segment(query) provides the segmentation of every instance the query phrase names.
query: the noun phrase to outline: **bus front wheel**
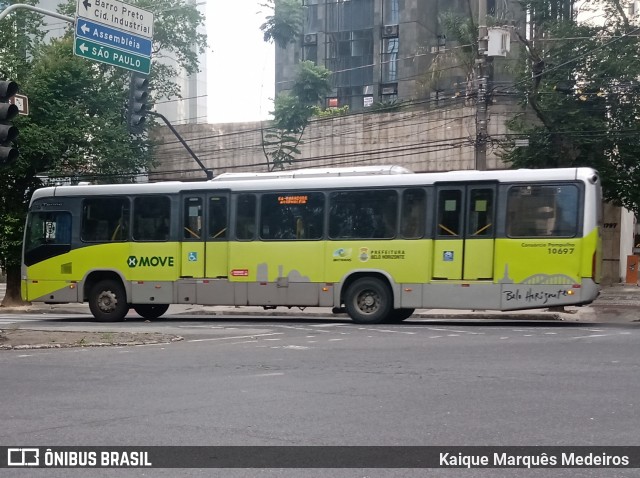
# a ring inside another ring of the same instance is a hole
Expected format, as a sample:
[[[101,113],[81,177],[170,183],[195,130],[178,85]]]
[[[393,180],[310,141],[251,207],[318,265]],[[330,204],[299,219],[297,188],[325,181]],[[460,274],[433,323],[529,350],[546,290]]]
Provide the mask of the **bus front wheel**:
[[[354,322],[362,324],[376,324],[381,323],[386,320],[391,310],[391,292],[388,286],[382,280],[375,278],[361,278],[352,283],[346,291],[345,300],[345,305],[348,313]]]
[[[89,296],[89,306],[92,313],[96,320],[102,322],[109,322],[122,321],[130,309],[126,300],[126,294],[121,282],[109,279],[98,281],[98,283],[91,289]]]
[[[169,304],[138,304],[133,306],[133,308],[136,313],[145,319],[149,320],[153,320],[158,318],[164,314],[169,308]]]

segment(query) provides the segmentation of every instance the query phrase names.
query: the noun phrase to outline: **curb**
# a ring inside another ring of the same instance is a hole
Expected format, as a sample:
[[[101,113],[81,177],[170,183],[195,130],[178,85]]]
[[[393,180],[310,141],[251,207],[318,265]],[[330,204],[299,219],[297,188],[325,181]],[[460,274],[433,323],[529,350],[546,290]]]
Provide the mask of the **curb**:
[[[520,311],[503,312],[499,311],[485,312],[424,312],[420,311],[413,314],[410,318],[440,319],[513,320],[553,321],[564,320],[579,320],[579,314],[568,312],[561,313],[557,312],[540,312],[528,313]],[[237,316],[260,317],[280,317],[285,316],[308,317],[333,317],[349,320],[348,314],[334,314],[330,312],[322,311],[291,310],[283,308],[282,310],[270,309],[257,311],[253,310],[242,310],[242,308],[236,308],[221,310],[196,309],[192,310],[170,313],[177,316],[185,315],[204,316]],[[14,307],[0,308],[0,313],[17,314],[39,314],[46,315],[51,313],[64,314],[81,314],[90,315],[89,310],[80,310],[76,308],[45,309],[39,308],[31,309],[29,305],[24,307]]]
[[[12,345],[0,345],[0,350],[20,350],[43,349],[81,348],[96,347],[124,346],[147,345],[168,344],[184,340],[184,337],[180,336],[176,336],[167,341],[163,340],[136,341],[130,342],[114,342],[110,343],[106,342],[90,342],[81,344],[77,343],[61,344],[29,344],[10,346]],[[22,330],[30,330],[28,329],[19,329]]]

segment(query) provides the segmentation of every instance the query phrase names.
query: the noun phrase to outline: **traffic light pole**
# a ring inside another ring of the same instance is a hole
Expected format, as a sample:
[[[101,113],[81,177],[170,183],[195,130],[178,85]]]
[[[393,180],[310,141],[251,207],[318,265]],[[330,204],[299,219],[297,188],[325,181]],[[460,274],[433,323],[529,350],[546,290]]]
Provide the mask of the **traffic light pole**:
[[[51,11],[25,4],[14,4],[4,9],[0,14],[0,21],[5,17],[15,10],[22,8],[25,9],[34,11],[41,14],[51,16],[59,19],[64,20],[70,23],[75,23],[75,18],[70,17]]]
[[[197,156],[166,118],[166,117],[159,113],[152,111],[147,111],[146,114],[157,117],[161,118],[178,139],[185,148],[200,167],[205,173],[208,179],[213,179],[213,172],[211,169],[207,169]]]
[[[11,98],[16,94],[19,88],[18,84],[12,81],[1,80],[0,83],[0,167],[14,162],[18,158],[19,152],[13,145],[19,134],[18,129],[10,122],[19,114],[18,107],[14,104],[10,103]]]

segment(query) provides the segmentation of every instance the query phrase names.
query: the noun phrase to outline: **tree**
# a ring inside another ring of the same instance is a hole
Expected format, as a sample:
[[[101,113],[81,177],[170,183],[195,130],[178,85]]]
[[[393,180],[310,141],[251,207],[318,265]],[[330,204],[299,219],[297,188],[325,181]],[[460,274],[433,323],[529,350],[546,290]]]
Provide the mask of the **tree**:
[[[301,0],[267,0],[267,3],[260,5],[270,10],[271,14],[267,16],[265,21],[260,28],[263,32],[265,42],[274,42],[281,48],[286,48],[289,43],[295,43],[302,30],[303,12]]]
[[[443,28],[443,33],[438,36],[438,49],[427,72],[419,77],[417,81],[419,95],[426,96],[430,91],[443,91],[443,79],[450,78],[452,71],[458,71],[464,75],[466,80],[466,95],[470,95],[471,86],[475,80],[476,62],[478,55],[478,29],[469,4],[469,11],[466,16],[451,12],[445,12],[441,15],[440,22]],[[445,48],[447,41],[454,45]]]
[[[87,179],[97,182],[130,182],[152,164],[153,144],[146,135],[129,135],[124,115],[129,75],[127,71],[73,56],[71,28],[64,37],[43,45],[39,40],[42,36],[37,29],[18,28],[14,25],[36,25],[40,16],[20,10],[11,15],[11,22],[0,24],[5,43],[0,47],[2,75],[18,82],[30,101],[30,116],[18,118],[20,156],[15,164],[0,173],[0,265],[7,273],[7,291],[2,305],[20,302],[20,261],[24,219],[32,191],[44,184],[43,176],[71,181]],[[179,94],[179,88],[172,79],[177,73],[176,66],[157,62],[164,56],[174,57],[177,65],[192,73],[198,69],[198,55],[206,46],[206,37],[197,31],[205,20],[194,5],[179,1],[162,0],[153,2],[143,0],[135,4],[141,8],[155,12],[154,33],[154,60],[151,73],[151,85],[156,98],[163,96],[170,98]],[[71,1],[60,8],[62,13],[72,16],[76,3]]]
[[[295,159],[295,155],[300,153],[298,147],[302,142],[302,137],[310,119],[317,110],[317,105],[331,89],[330,82],[330,71],[309,61],[305,61],[298,64],[296,76],[291,91],[287,93],[282,93],[275,97],[273,114],[274,118],[272,127],[265,131],[262,145],[269,169],[283,168],[285,163],[291,164]]]
[[[587,5],[593,10],[590,16],[605,20],[600,24],[578,21],[571,9],[571,3],[545,0],[521,1],[530,13],[532,38],[518,37],[526,52],[522,56],[515,88],[522,101],[523,108],[508,122],[512,133],[501,145],[504,159],[517,167],[558,167],[589,166],[599,170],[603,185],[605,198],[634,212],[638,218],[640,211],[640,143],[637,138],[640,134],[640,79],[640,57],[637,34],[640,30],[619,0],[596,0]],[[527,138],[530,146],[522,148],[515,147],[515,139]]]
[[[330,79],[331,71],[310,61],[303,61],[298,66],[295,79],[289,91],[278,94],[274,101],[273,121],[272,126],[262,131],[263,138],[262,145],[267,162],[267,170],[282,169],[285,163],[291,164],[300,152],[298,148],[302,141],[302,137],[311,117],[319,111],[318,106],[325,95],[331,91]],[[272,11],[260,28],[264,34],[264,41],[273,42],[283,50],[290,44],[296,44],[301,33],[304,10],[300,0],[269,0],[269,2],[261,5]]]

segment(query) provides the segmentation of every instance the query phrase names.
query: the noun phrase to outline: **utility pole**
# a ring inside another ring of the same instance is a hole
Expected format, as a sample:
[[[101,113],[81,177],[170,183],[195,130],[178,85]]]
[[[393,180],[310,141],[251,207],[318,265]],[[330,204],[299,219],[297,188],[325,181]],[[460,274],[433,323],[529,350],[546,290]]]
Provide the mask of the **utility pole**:
[[[478,43],[478,57],[476,61],[477,71],[477,88],[476,121],[475,168],[478,170],[487,170],[486,159],[487,123],[487,64],[486,55],[488,48],[487,9],[487,0],[479,0],[478,15],[478,30],[479,34]]]

